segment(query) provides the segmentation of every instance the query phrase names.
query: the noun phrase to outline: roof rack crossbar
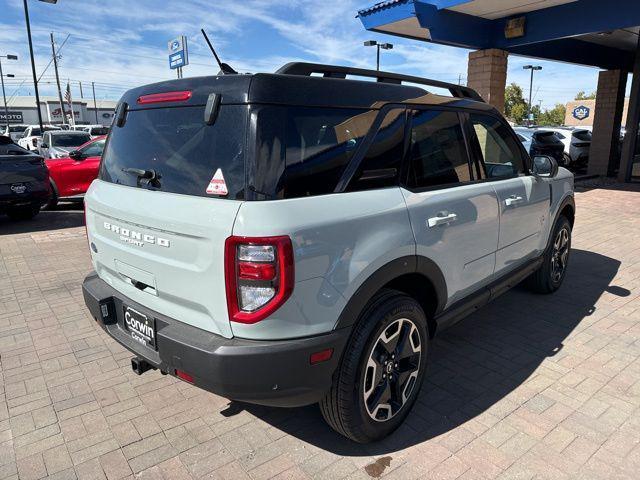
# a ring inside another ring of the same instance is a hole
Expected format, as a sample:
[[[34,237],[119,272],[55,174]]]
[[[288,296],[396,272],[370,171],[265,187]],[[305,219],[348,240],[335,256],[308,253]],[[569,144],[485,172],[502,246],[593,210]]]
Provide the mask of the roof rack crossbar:
[[[315,73],[331,78],[346,78],[346,75],[351,75],[370,78],[375,78],[378,82],[385,83],[400,84],[403,82],[409,82],[448,90],[453,97],[471,99],[477,101],[484,101],[480,95],[473,89],[465,86],[414,76],[352,67],[338,66],[320,64],[301,62],[292,62],[283,66],[275,72],[278,74],[282,74],[306,76],[310,76]]]

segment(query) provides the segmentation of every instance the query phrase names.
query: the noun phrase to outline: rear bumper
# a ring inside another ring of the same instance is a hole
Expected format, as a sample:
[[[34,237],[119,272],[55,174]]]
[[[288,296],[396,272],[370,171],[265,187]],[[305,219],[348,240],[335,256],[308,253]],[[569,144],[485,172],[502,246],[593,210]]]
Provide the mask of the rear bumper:
[[[93,273],[83,281],[83,293],[86,305],[94,318],[107,333],[126,348],[163,372],[174,375],[177,368],[192,376],[196,386],[230,399],[265,405],[291,407],[307,405],[318,402],[328,390],[350,332],[349,327],[318,336],[284,341],[256,341],[234,338],[228,339],[194,327],[152,311],[122,295]],[[156,350],[136,342],[123,327],[123,303],[156,320]],[[310,354],[332,347],[334,351],[331,360],[314,365],[309,364]]]
[[[11,184],[6,184],[0,185],[0,213],[14,208],[32,205],[36,205],[40,206],[46,204],[49,200],[51,195],[48,183],[42,182],[25,182],[28,186],[27,191],[22,194],[18,194],[11,190]]]

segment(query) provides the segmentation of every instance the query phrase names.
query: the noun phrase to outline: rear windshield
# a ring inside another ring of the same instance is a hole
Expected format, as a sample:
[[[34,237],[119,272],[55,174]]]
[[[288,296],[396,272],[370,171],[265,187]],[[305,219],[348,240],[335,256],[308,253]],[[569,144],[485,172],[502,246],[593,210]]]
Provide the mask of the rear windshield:
[[[582,130],[584,131],[578,131],[573,133],[573,137],[580,141],[589,142],[592,140],[592,134],[591,132],[587,130]]]
[[[209,184],[219,168],[229,193],[223,198],[236,199],[244,198],[244,166],[247,107],[239,105],[226,105],[221,107],[216,122],[208,126],[204,120],[204,106],[157,108],[129,111],[123,127],[114,126],[105,147],[100,173],[101,180],[117,184],[179,194],[199,196],[215,196],[206,193]],[[141,180],[135,170],[154,171],[160,181],[151,183]]]
[[[90,135],[76,134],[60,134],[58,135],[51,135],[51,140],[52,146],[59,147],[74,147],[82,145],[87,142],[91,140]]]
[[[25,126],[9,126],[9,132],[15,133],[18,132],[23,132],[25,131],[27,127]]]
[[[535,132],[534,137],[537,142],[543,144],[557,144],[561,143],[555,132],[547,131],[542,132]]]
[[[91,135],[96,136],[101,136],[106,135],[110,132],[108,127],[94,127],[90,129],[90,131]]]

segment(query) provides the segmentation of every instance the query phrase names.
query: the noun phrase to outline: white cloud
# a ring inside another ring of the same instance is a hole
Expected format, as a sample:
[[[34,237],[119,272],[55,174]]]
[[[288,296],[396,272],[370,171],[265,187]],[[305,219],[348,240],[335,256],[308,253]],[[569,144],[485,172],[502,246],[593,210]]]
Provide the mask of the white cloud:
[[[174,74],[167,67],[165,40],[151,42],[149,38],[168,39],[182,32],[189,36],[191,64],[184,71],[189,76],[212,74],[216,72],[210,53],[199,32],[200,26],[204,26],[226,62],[240,71],[272,71],[289,61],[302,60],[372,67],[375,61],[375,50],[361,45],[367,39],[384,39],[395,44],[394,50],[382,52],[382,64],[384,69],[455,82],[461,77],[465,82],[468,51],[366,32],[355,15],[358,9],[373,2],[364,0],[302,0],[295,2],[287,0],[182,0],[178,9],[168,3],[155,0],[67,0],[54,6],[36,2],[31,3],[33,34],[39,72],[50,60],[49,31],[53,30],[59,43],[69,32],[72,36],[62,51],[61,75],[85,82],[96,81],[99,97],[117,98],[126,89],[136,85],[172,78]],[[535,100],[543,99],[545,107],[571,98],[577,90],[594,90],[598,70],[545,62],[545,68],[537,77],[538,93]],[[20,55],[22,61],[10,67],[18,80],[10,84],[8,89],[11,93],[20,81],[31,82],[21,0],[3,0],[15,21],[10,24],[0,18],[0,40],[3,49]],[[237,48],[255,27],[286,47],[283,52],[245,49]],[[509,78],[527,89],[528,77],[521,67],[527,60],[511,56]],[[42,89],[44,94],[53,94],[52,72],[50,68],[43,80]]]

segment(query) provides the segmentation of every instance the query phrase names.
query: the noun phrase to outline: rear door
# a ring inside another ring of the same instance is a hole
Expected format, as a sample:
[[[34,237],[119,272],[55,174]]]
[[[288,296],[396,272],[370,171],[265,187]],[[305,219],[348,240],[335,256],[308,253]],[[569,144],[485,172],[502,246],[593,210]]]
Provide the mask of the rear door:
[[[447,306],[489,282],[494,271],[495,253],[498,240],[498,204],[495,191],[490,184],[476,181],[472,171],[460,117],[456,112],[427,109],[417,109],[412,112],[409,144],[408,169],[403,189],[417,245],[417,254],[428,258],[435,262],[443,273],[447,284],[448,298]]]
[[[528,158],[519,144],[517,137],[505,121],[497,116],[472,112],[469,116],[472,148],[481,165],[480,173],[488,183],[495,189],[500,207],[500,232],[496,258],[496,274],[514,269],[539,252],[543,243],[541,237],[542,227],[549,213],[550,197],[550,189],[548,184],[528,172]]]
[[[90,241],[95,248],[92,257],[95,269],[100,277],[130,299],[160,313],[210,332],[230,337],[224,277],[224,246],[226,238],[231,235],[233,224],[244,194],[244,160],[246,121],[246,105],[221,105],[216,122],[211,125],[204,123],[204,105],[161,107],[153,104],[149,107],[129,109],[123,126],[114,125],[106,146],[98,180],[93,183],[86,197],[87,222]],[[206,193],[215,173],[226,182],[227,195]]]

